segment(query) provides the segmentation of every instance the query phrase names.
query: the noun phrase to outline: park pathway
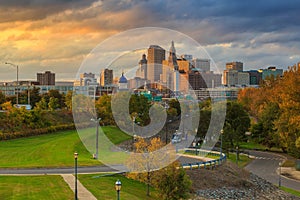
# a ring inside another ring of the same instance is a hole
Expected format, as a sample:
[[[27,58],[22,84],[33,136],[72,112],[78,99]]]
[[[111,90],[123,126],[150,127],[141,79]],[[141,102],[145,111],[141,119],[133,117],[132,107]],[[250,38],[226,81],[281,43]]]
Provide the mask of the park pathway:
[[[97,198],[90,192],[77,180],[78,194],[78,199],[85,200],[97,200]],[[67,183],[73,192],[75,192],[75,177],[71,174],[61,174],[61,175],[66,183]]]

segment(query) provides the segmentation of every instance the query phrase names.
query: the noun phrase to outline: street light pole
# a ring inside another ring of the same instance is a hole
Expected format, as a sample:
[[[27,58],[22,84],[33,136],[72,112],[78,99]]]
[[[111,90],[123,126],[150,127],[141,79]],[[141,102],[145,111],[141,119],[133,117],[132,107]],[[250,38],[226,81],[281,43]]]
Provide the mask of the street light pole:
[[[99,137],[99,123],[101,119],[101,118],[96,119],[92,118],[91,121],[94,121],[96,124],[96,150],[94,151],[96,151],[94,155],[94,159],[98,159],[98,149],[99,149],[98,145],[99,141],[98,143]]]
[[[223,140],[223,131],[224,133],[223,129],[221,129],[220,134],[221,134],[220,139],[221,139],[220,150],[220,158],[222,158],[222,154]]]
[[[120,180],[118,179],[115,184],[115,188],[117,192],[117,200],[120,200],[120,193],[121,187],[122,185]]]
[[[17,71],[17,75],[16,73],[17,79],[17,86],[16,89],[17,87],[16,99],[16,103],[18,106],[19,102],[19,93],[18,95],[19,91],[19,69],[18,65],[12,64],[14,63],[5,62],[5,64],[12,65],[10,66],[16,67]]]
[[[238,145],[236,148],[236,163],[238,167]]]
[[[279,185],[278,183],[279,187],[281,187],[281,167],[282,163],[280,161],[279,164]]]
[[[74,153],[75,165],[75,200],[78,200],[77,183],[77,163],[78,153],[76,152]]]
[[[168,121],[169,120],[166,120],[166,126],[165,139],[165,143],[167,146],[168,142]],[[165,107],[167,115],[167,118],[168,119],[168,114],[167,112],[169,108],[169,106],[167,102],[165,102]]]

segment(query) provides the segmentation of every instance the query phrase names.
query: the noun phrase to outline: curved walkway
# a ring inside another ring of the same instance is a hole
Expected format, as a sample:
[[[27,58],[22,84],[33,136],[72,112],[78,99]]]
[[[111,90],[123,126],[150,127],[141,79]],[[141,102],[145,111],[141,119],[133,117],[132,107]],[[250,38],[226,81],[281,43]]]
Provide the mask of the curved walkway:
[[[279,163],[287,159],[283,156],[278,154],[266,152],[253,151],[249,151],[251,156],[255,158],[252,162],[245,167],[245,169],[249,170],[251,172],[272,183],[275,185],[279,185],[279,180],[281,181],[281,185],[285,187],[300,191],[300,181],[295,180],[287,178],[278,174]]]

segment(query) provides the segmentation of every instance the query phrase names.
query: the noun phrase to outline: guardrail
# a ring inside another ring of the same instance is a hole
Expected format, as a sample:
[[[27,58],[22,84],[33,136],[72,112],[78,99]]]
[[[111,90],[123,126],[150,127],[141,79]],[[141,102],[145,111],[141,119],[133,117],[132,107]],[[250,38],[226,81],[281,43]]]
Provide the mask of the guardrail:
[[[217,159],[207,161],[203,161],[191,163],[186,163],[181,165],[182,168],[188,168],[192,170],[194,168],[198,168],[198,169],[202,168],[207,169],[214,169],[217,165],[221,165],[227,159],[226,154],[215,151],[200,150],[200,149],[187,148],[186,147],[185,152],[191,152],[195,153],[195,155],[202,157],[207,156],[205,155],[219,156],[219,158]]]

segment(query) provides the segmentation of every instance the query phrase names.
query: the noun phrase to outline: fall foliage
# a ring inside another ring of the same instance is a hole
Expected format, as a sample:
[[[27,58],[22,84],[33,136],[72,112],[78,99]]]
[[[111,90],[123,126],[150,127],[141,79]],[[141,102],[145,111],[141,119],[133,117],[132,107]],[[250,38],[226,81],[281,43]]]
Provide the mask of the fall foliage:
[[[272,77],[266,80],[260,88],[249,88],[241,90],[238,97],[238,101],[243,104],[246,110],[256,119],[257,123],[252,126],[252,132],[254,137],[258,138],[258,141],[270,147],[275,146],[280,148],[285,152],[287,152],[294,156],[300,158],[300,146],[298,145],[300,136],[300,67],[295,65],[296,66],[291,67],[284,73],[283,77],[276,78]]]

